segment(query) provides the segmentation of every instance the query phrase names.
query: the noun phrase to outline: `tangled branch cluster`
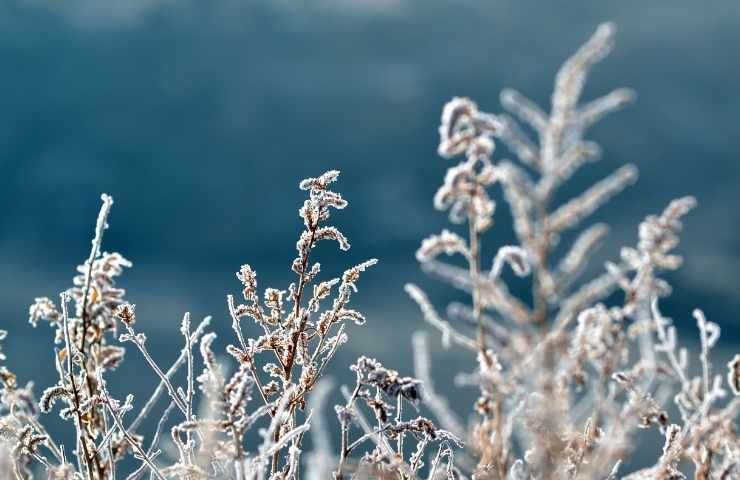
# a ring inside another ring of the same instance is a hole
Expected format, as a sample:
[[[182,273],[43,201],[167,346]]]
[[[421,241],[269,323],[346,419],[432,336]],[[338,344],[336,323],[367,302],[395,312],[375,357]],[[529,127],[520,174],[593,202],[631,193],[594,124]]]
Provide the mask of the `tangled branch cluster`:
[[[508,113],[485,113],[469,98],[454,98],[444,107],[440,129],[439,155],[465,158],[448,170],[433,206],[448,213],[452,224],[468,226],[460,233],[447,229],[422,241],[416,255],[424,270],[470,295],[470,304],[452,303],[442,315],[417,285],[405,286],[429,325],[441,333],[443,347],[468,351],[473,371],[458,375],[457,384],[480,392],[466,419],[434,386],[427,335],[418,332],[413,338],[416,378],[405,376],[364,355],[349,368],[355,375],[354,388],[340,387],[345,402],[335,406],[338,449],[328,432],[330,423],[321,413],[333,383],[321,378],[340,347],[347,342],[346,323],[365,324],[365,316],[349,306],[361,274],[378,262],[374,258],[346,270],[340,278],[321,279],[321,265],[312,258],[316,243],[327,240],[348,251],[350,243],[341,231],[328,223],[332,212],[348,207],[341,195],[329,189],[340,173],[333,170],[299,183],[308,196],[298,213],[303,223],[291,269],[296,278],[284,288],[259,289],[257,273],[246,263],[238,271],[242,300],[228,294],[225,302],[235,339],[224,348],[233,359],[231,369],[222,364],[209,316],[194,326],[187,312],[180,323],[182,350],[168,368],[162,368],[149,349],[134,307],[115,284],[131,263],[119,254],[100,250],[113,200],[104,194],[90,254],[57,302],[47,297],[36,298],[29,310],[30,324],[48,323],[55,333],[52,361],[59,378],[36,399],[31,382],[21,387],[12,371],[0,365],[0,478],[23,480],[36,476],[59,480],[164,479],[380,479],[570,480],[583,479],[681,479],[726,480],[740,477],[740,441],[736,432],[740,399],[740,355],[736,355],[724,373],[715,372],[710,357],[721,330],[699,310],[694,311],[701,347],[697,369],[690,368],[688,350],[679,346],[673,322],[661,314],[658,302],[672,291],[660,272],[680,268],[682,259],[676,252],[683,218],[697,203],[691,196],[672,201],[662,213],[649,216],[640,224],[636,246],[623,248],[595,279],[579,281],[591,256],[609,231],[601,222],[584,228],[561,257],[554,254],[562,234],[585,223],[593,212],[637,178],[633,165],[622,167],[570,201],[555,206],[555,193],[577,170],[598,159],[600,148],[583,137],[590,125],[635,98],[629,89],[619,89],[583,105],[579,101],[587,74],[613,47],[614,26],[606,23],[559,69],[549,114],[515,90],[502,91],[501,102]],[[107,386],[123,363],[127,342],[147,363],[160,383],[144,403],[129,395],[122,401],[113,397]],[[662,453],[652,466],[623,476],[619,468],[634,447],[639,429],[656,429],[666,438]],[[491,194],[499,185],[512,215],[518,244],[502,246],[487,257],[483,236],[494,227],[495,203]],[[41,419],[55,410],[74,429],[74,446],[66,448],[49,434]],[[514,296],[505,283],[508,271],[531,282],[531,299]],[[495,142],[503,142],[519,161],[494,160]],[[148,416],[157,415],[157,428],[148,439],[140,433]],[[624,302],[607,306],[608,297],[621,290]],[[460,264],[442,260],[441,256],[460,256]],[[173,380],[183,368],[185,383]],[[310,435],[312,451],[303,455]]]

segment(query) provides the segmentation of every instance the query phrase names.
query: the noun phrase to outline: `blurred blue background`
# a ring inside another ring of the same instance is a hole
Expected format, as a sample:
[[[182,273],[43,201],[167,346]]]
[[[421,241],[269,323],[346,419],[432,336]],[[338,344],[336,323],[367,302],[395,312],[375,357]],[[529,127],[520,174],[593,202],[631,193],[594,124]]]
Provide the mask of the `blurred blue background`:
[[[382,263],[362,278],[355,306],[368,314],[368,326],[352,329],[351,341],[337,358],[334,374],[349,382],[347,366],[359,353],[372,353],[410,374],[410,332],[424,327],[418,312],[401,288],[409,280],[422,283],[440,303],[452,295],[419,273],[413,254],[421,238],[446,226],[445,215],[433,210],[431,199],[450,163],[436,155],[438,121],[443,103],[455,95],[471,96],[486,111],[500,112],[498,93],[511,85],[546,106],[557,67],[605,20],[615,21],[619,28],[615,52],[591,75],[585,94],[586,100],[624,85],[638,90],[638,102],[594,127],[589,136],[602,144],[604,155],[564,188],[563,200],[627,162],[637,163],[642,179],[593,218],[609,222],[614,231],[588,275],[599,271],[604,260],[616,257],[620,244],[634,244],[640,218],[659,210],[673,197],[695,193],[701,206],[687,218],[680,251],[687,255],[684,267],[670,278],[676,294],[663,305],[689,341],[696,335],[690,309],[698,305],[724,328],[722,359],[740,344],[740,289],[734,277],[740,269],[740,161],[740,94],[740,3],[734,0],[665,2],[361,0],[282,1],[66,0],[1,0],[0,15],[0,326],[11,332],[3,347],[21,380],[36,378],[37,392],[55,381],[48,328],[31,329],[26,311],[35,296],[55,297],[69,285],[76,265],[87,256],[101,191],[116,198],[103,248],[121,252],[135,263],[122,280],[158,359],[169,366],[180,347],[177,326],[185,310],[198,317],[212,313],[222,346],[229,340],[225,295],[241,291],[233,272],[248,261],[259,271],[261,285],[286,287],[294,278],[289,269],[301,225],[296,213],[304,194],[296,189],[299,180],[335,167],[343,172],[336,189],[350,201],[350,208],[333,217],[354,245],[346,255],[322,248],[318,257],[329,274],[372,256]],[[511,241],[508,214],[502,202],[487,250]],[[442,376],[470,365],[452,352],[435,357]],[[148,371],[124,368],[119,375],[136,377],[137,391],[146,391],[156,380]]]

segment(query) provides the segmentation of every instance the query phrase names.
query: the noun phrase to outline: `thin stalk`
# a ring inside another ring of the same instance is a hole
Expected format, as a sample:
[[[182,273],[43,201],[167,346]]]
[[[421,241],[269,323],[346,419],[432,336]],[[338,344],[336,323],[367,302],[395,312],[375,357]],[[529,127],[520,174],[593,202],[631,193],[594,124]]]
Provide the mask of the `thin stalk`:
[[[91,397],[95,394],[92,382],[87,372],[86,339],[89,326],[89,315],[88,308],[91,288],[92,274],[94,262],[98,257],[102,243],[104,232],[107,226],[107,219],[114,199],[104,193],[101,197],[103,202],[97,218],[94,237],[92,241],[91,251],[86,263],[87,267],[83,289],[83,296],[81,304],[82,332],[79,351],[82,357],[82,361],[88,393]],[[97,455],[95,455],[93,460],[95,461],[100,478],[103,478],[104,470]],[[91,423],[95,423],[96,409],[94,406],[90,411]]]
[[[346,414],[341,417],[341,431],[340,458],[335,475],[335,480],[344,480],[343,472],[348,456],[352,449],[348,446],[349,426],[349,420]],[[358,381],[352,393],[346,403],[345,408],[347,410],[351,409],[359,393],[361,385]]]
[[[472,281],[473,319],[478,326],[477,339],[478,348],[483,358],[488,362],[486,352],[485,327],[482,316],[482,307],[480,285],[480,249],[481,241],[480,234],[475,227],[475,222],[471,214],[468,220],[469,226],[469,238],[470,254],[468,258],[469,272]]]
[[[160,480],[166,480],[166,479],[156,466],[150,457],[131,436],[126,430],[118,413],[114,410],[107,392],[101,392],[103,395],[103,399],[111,415],[114,422],[132,448],[147,465],[152,473]],[[100,378],[101,383],[102,385],[102,378]]]
[[[306,253],[301,264],[299,279],[299,284],[294,302],[292,318],[295,322],[300,314],[300,306],[303,294],[306,284],[306,271],[311,251],[315,241],[315,236],[318,225],[318,219],[316,224],[310,228],[310,238],[308,244]],[[294,364],[300,337],[305,329],[307,321],[307,317],[302,317],[300,321],[299,327],[293,332],[289,349],[289,354],[284,369],[284,377],[287,385],[291,382],[293,366]],[[272,461],[272,473],[274,474],[277,470],[279,462],[279,450],[273,454]],[[277,443],[280,439],[280,426],[275,431],[273,440]]]
[[[306,254],[301,265],[298,288],[294,305],[292,318],[295,321],[300,313],[300,306],[303,294],[306,284],[306,271],[311,251],[315,241],[315,234],[318,227],[318,223],[310,229],[311,234],[308,245]],[[295,359],[299,339],[305,328],[306,324],[307,318],[301,318],[299,328],[294,331],[291,340],[291,349],[285,367],[286,382],[290,382],[292,375],[292,369]]]
[[[174,387],[167,376],[161,370],[151,356],[143,343],[139,341],[133,328],[127,324],[124,324],[130,336],[131,340],[136,346],[142,354],[149,365],[155,372],[159,376],[161,381],[164,385],[173,401],[183,414],[187,415],[187,407],[177,393]],[[185,354],[187,359],[187,351]]]
[[[69,333],[69,320],[67,307],[68,297],[67,292],[60,293],[64,331],[65,342],[67,353],[67,372],[72,389],[73,395],[74,408],[76,417],[76,426],[78,442],[82,445],[85,466],[87,470],[88,478],[94,480],[94,474],[89,451],[82,421],[82,416],[80,410],[80,400],[74,374],[72,356],[71,343]]]
[[[402,460],[404,457],[404,433],[402,429],[398,434],[397,445],[397,450]],[[399,423],[402,421],[402,395],[397,395],[397,407],[396,422]]]
[[[165,382],[160,379],[160,382],[137,416],[132,422],[128,430],[135,433],[141,423],[148,415],[165,389]],[[177,371],[186,361],[187,353],[183,347],[178,358],[166,373],[165,376],[168,379],[174,375]],[[205,318],[190,336],[191,343],[195,343],[203,333],[204,329],[210,324],[211,316]]]

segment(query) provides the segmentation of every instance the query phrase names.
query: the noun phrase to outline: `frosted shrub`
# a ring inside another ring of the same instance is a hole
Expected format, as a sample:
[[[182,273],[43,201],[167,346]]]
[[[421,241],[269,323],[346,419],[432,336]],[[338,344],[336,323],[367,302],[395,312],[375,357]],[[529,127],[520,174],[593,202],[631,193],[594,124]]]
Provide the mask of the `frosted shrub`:
[[[312,422],[305,403],[337,350],[346,341],[345,322],[365,323],[364,315],[349,307],[361,274],[378,262],[374,258],[346,270],[342,277],[319,281],[320,263],[309,260],[316,243],[327,240],[336,242],[342,251],[351,248],[347,239],[338,229],[328,224],[331,210],[345,209],[347,201],[327,187],[340,176],[335,170],[299,183],[309,196],[299,211],[304,224],[292,269],[297,278],[285,291],[269,287],[259,294],[256,271],[244,264],[236,275],[242,286],[243,304],[228,295],[226,303],[236,341],[225,348],[237,363],[229,376],[216,360],[214,333],[207,332],[210,316],[193,328],[189,314],[184,314],[180,330],[183,346],[178,359],[166,370],[160,367],[148,349],[146,335],[138,329],[135,308],[114,281],[132,264],[119,254],[100,251],[113,199],[104,194],[89,258],[79,268],[72,287],[60,295],[58,304],[45,297],[37,298],[29,310],[29,319],[33,327],[44,321],[54,329],[55,354],[51,357],[59,377],[58,383],[45,389],[37,402],[29,386],[18,388],[14,374],[2,366],[2,414],[3,478],[31,478],[34,461],[53,479],[159,478],[232,478],[236,479],[297,478],[300,466],[302,441]],[[137,402],[130,394],[123,402],[112,397],[106,385],[123,360],[126,344],[132,344],[161,382],[146,402]],[[56,411],[75,428],[75,447],[67,450],[52,439],[41,423],[41,415]],[[152,439],[145,439],[137,433],[144,419],[153,412],[159,398],[166,395],[169,405],[159,415],[159,424]],[[261,444],[249,452],[244,434],[261,421]],[[167,426],[178,456],[168,459],[161,447]],[[136,470],[123,473],[116,464],[131,455],[141,464]],[[186,369],[186,384],[177,386],[171,379],[180,368]],[[206,405],[207,415],[195,415],[197,404]],[[249,338],[243,332],[247,328],[257,334]]]
[[[365,315],[349,306],[360,277],[378,262],[374,258],[346,270],[340,278],[324,278],[312,252],[318,242],[332,241],[343,251],[351,248],[348,239],[329,222],[331,215],[349,204],[330,188],[340,174],[333,170],[299,183],[308,196],[298,213],[303,223],[291,269],[296,278],[284,288],[259,288],[257,273],[246,263],[236,274],[242,297],[225,297],[234,338],[223,347],[210,329],[210,316],[195,324],[187,312],[180,323],[181,350],[177,358],[164,369],[149,349],[135,309],[116,282],[132,264],[122,255],[101,250],[113,199],[103,194],[90,254],[59,298],[37,297],[29,309],[29,322],[35,327],[43,322],[53,329],[53,346],[49,359],[59,377],[36,398],[30,382],[22,386],[9,368],[0,365],[0,478],[73,480],[136,479],[352,479],[617,479],[680,479],[690,472],[697,479],[727,480],[740,477],[740,446],[736,427],[740,398],[740,355],[735,355],[724,371],[715,370],[710,359],[721,330],[699,310],[693,311],[701,346],[697,370],[689,368],[689,352],[679,345],[675,326],[660,313],[659,301],[672,291],[660,273],[680,267],[682,259],[676,252],[683,218],[696,204],[692,197],[679,198],[640,224],[634,246],[627,247],[593,279],[581,281],[586,264],[609,230],[605,223],[581,227],[598,208],[636,179],[636,167],[625,165],[565,204],[554,205],[555,193],[575,172],[598,159],[599,146],[583,137],[589,126],[635,98],[631,90],[619,89],[586,104],[578,102],[588,72],[612,47],[614,27],[605,23],[558,71],[549,114],[515,90],[502,91],[501,102],[508,113],[484,113],[470,98],[454,98],[442,109],[439,152],[444,158],[464,157],[448,171],[434,199],[434,207],[447,213],[453,226],[423,240],[416,256],[425,271],[470,295],[469,303],[453,303],[441,314],[419,286],[405,286],[429,325],[440,333],[443,347],[467,351],[473,371],[457,375],[458,386],[478,389],[479,397],[469,410],[454,408],[435,387],[429,338],[421,331],[414,335],[415,378],[363,355],[351,367],[355,386],[338,388],[344,398],[330,416],[325,405],[335,383],[321,378],[340,347],[347,342],[346,323],[366,324]],[[107,386],[125,367],[126,348],[146,361],[159,383],[148,399],[114,398]],[[641,429],[656,429],[664,438],[664,448],[653,466],[626,475],[619,466],[630,455]],[[517,244],[487,250],[483,242],[494,232],[496,205],[490,193],[500,187],[513,218]],[[74,445],[65,447],[44,429],[44,415],[58,413],[74,433]],[[510,271],[531,285],[531,298],[518,298],[505,285]],[[564,232],[582,229],[563,256],[555,256],[555,247]],[[495,142],[504,142],[515,155],[517,162],[495,159]],[[158,421],[154,433],[146,438],[139,432],[148,416]],[[619,290],[625,301],[607,306],[606,299]],[[228,368],[217,360],[224,351],[232,357]],[[518,122],[537,135],[535,141]],[[303,453],[310,436],[312,451]]]
[[[408,284],[405,289],[419,305],[426,321],[441,333],[443,346],[467,349],[477,366],[472,373],[458,376],[458,383],[480,388],[470,429],[450,408],[440,393],[427,388],[425,402],[443,427],[460,436],[464,442],[451,476],[433,470],[432,478],[519,479],[618,479],[620,462],[629,456],[640,429],[656,428],[666,437],[663,453],[654,466],[623,477],[631,479],[685,479],[678,463],[689,459],[696,479],[727,479],[739,476],[740,446],[735,428],[740,399],[737,395],[738,356],[728,365],[727,388],[720,373],[713,373],[709,353],[719,339],[719,327],[694,310],[701,342],[700,376],[690,376],[687,350],[678,345],[675,327],[658,310],[659,299],[670,294],[670,285],[658,274],[679,268],[682,259],[675,251],[683,217],[696,205],[692,196],[673,200],[661,214],[648,216],[639,226],[636,246],[622,248],[619,260],[607,263],[603,274],[584,282],[579,280],[587,261],[609,231],[601,222],[581,228],[593,212],[637,178],[635,166],[625,165],[563,205],[553,205],[554,194],[577,170],[598,159],[600,147],[583,137],[589,126],[634,99],[632,91],[622,88],[585,104],[578,102],[590,68],[608,54],[613,45],[614,25],[604,24],[558,71],[549,114],[519,92],[504,89],[500,103],[509,113],[487,114],[468,98],[454,98],[444,107],[441,120],[439,154],[448,159],[462,155],[464,160],[450,168],[433,201],[436,209],[448,212],[451,223],[468,225],[465,237],[448,230],[424,239],[416,255],[424,270],[470,295],[470,305],[453,303],[440,315],[419,286]],[[500,247],[489,269],[481,263],[482,239],[493,225],[495,205],[487,190],[499,186],[511,213],[518,245]],[[427,341],[421,333],[414,339],[418,377],[427,385],[432,385]],[[531,302],[512,295],[501,275],[507,265],[515,275],[531,279]],[[553,253],[563,232],[581,227],[580,233],[564,255],[557,259]],[[494,141],[503,142],[519,161],[494,160]],[[616,289],[625,293],[622,305],[607,306],[603,303]],[[669,418],[667,402],[672,398],[681,417]],[[460,256],[467,268],[445,261],[442,256]],[[519,125],[521,121],[537,136],[535,141]]]

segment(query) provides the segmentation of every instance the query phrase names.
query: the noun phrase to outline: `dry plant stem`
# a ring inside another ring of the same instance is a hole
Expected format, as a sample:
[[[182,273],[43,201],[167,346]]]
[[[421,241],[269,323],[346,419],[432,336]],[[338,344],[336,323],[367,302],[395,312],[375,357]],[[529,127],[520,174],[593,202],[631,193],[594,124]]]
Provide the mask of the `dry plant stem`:
[[[349,437],[349,422],[348,413],[346,413],[342,416],[341,425],[341,431],[340,458],[335,475],[335,480],[344,480],[343,471],[346,464],[348,456],[351,450],[348,444],[349,442],[348,435]],[[347,412],[351,409],[359,393],[361,385],[358,381],[344,408]]]
[[[231,414],[227,414],[227,421],[232,434],[236,454],[235,457],[235,472],[236,480],[242,480],[243,476],[242,466],[243,460],[244,455],[243,450],[241,443],[241,439],[233,418]]]
[[[297,404],[300,399],[305,396],[307,392],[311,390],[318,380],[320,379],[324,369],[334,356],[339,346],[340,342],[336,342],[332,346],[330,351],[326,357],[324,362],[320,365],[310,384],[306,386],[305,390],[293,400],[293,405]],[[320,354],[326,338],[330,335],[328,331],[327,334],[321,337],[309,363],[313,364],[317,359]],[[337,332],[337,337],[341,337],[344,331],[345,325],[343,322]],[[333,312],[334,318],[338,313],[338,307]]]
[[[143,463],[134,471],[126,477],[126,480],[138,480],[143,477],[147,470],[148,466],[145,462],[141,462]],[[159,455],[162,452],[158,450],[152,454],[150,454],[150,458],[153,462]]]
[[[420,455],[418,456],[413,456],[410,466],[411,471],[410,475],[415,476],[416,471],[421,467],[420,463],[422,459]],[[429,442],[429,437],[425,436],[421,442],[420,450],[423,451],[426,447]],[[409,478],[401,472],[402,478]]]
[[[160,382],[135,419],[134,419],[129,427],[129,432],[135,432],[141,423],[148,415],[166,387],[165,382],[160,379]],[[177,371],[186,361],[188,353],[184,347],[178,358],[166,373],[165,376],[168,379],[174,375]],[[209,316],[203,319],[194,332],[190,336],[190,341],[191,345],[198,341],[204,332],[205,328],[210,324],[211,317]]]
[[[107,441],[108,459],[109,464],[108,471],[110,478],[115,479],[116,477],[116,462],[114,461],[114,457],[112,441],[112,436],[110,436]],[[107,415],[104,410],[102,417],[103,418],[104,428],[106,432],[111,432],[112,430],[109,426]],[[97,450],[96,453],[97,456]]]
[[[369,421],[365,418],[363,414],[359,409],[353,408],[352,412],[355,416],[357,423],[370,438],[373,439],[377,446],[387,454],[390,456],[396,455],[386,437],[377,434],[370,425]],[[340,391],[347,401],[351,398],[351,394],[345,386],[341,386]]]
[[[107,195],[102,195],[101,198],[103,202],[96,222],[95,235],[92,241],[92,247],[87,262],[88,268],[86,272],[81,313],[83,324],[80,351],[84,369],[87,370],[86,340],[89,323],[89,314],[87,309],[89,301],[89,297],[91,286],[93,263],[100,253],[104,232],[107,226],[106,222],[113,202],[112,198]],[[85,378],[88,391],[90,396],[94,395],[92,380],[85,371]],[[95,454],[94,458],[100,478],[103,478],[104,472],[97,454]],[[95,423],[96,410],[96,406],[90,409],[91,422]],[[111,457],[111,469],[113,466],[113,461]]]
[[[547,211],[546,200],[541,200],[538,204],[536,209],[538,213],[538,222],[543,232],[542,235],[534,240],[537,250],[536,254],[538,258],[537,266],[534,270],[533,295],[534,302],[533,323],[539,326],[542,333],[547,333],[547,327],[548,313],[547,300],[543,291],[543,273],[548,271],[548,258],[550,249],[549,234],[547,230]]]
[[[129,325],[125,324],[127,330],[131,337],[130,338],[142,354],[149,365],[160,378],[160,380],[164,385],[176,405],[184,415],[187,415],[188,408],[184,403],[177,393],[174,387],[167,376],[161,370],[151,356],[143,343],[139,341],[133,328]]]
[[[695,310],[694,315],[697,319],[700,332],[701,348],[700,361],[702,368],[702,374],[703,396],[704,399],[708,398],[710,394],[710,370],[709,347],[708,334],[706,326],[706,320],[703,315],[699,310]]]
[[[311,234],[306,253],[301,265],[298,289],[294,303],[293,313],[292,315],[293,321],[297,321],[300,314],[300,306],[306,282],[306,271],[311,251],[315,241],[315,236],[318,225],[318,221],[310,228]],[[290,384],[299,340],[306,326],[307,316],[303,316],[300,320],[299,326],[292,334],[288,357],[285,363],[284,376],[286,384]],[[273,454],[272,463],[272,472],[276,473],[279,463],[279,450]],[[280,428],[275,429],[274,440],[276,444],[280,439]],[[291,404],[291,416],[295,406]]]
[[[96,224],[95,235],[92,241],[92,247],[87,262],[88,269],[86,273],[83,295],[82,306],[83,334],[81,340],[81,345],[80,350],[84,356],[86,336],[88,325],[88,319],[87,308],[91,284],[93,264],[99,253],[107,220],[108,215],[113,202],[111,197],[107,195],[102,195],[103,204],[101,207]]]
[[[404,432],[402,431],[398,434],[397,445],[397,451],[401,458],[404,458]],[[403,399],[402,395],[397,395],[397,411],[396,420],[399,424],[402,420],[402,408],[403,402],[402,404]]]
[[[315,235],[318,225],[318,221],[311,229],[311,236],[308,245],[307,252],[301,265],[301,271],[298,288],[293,310],[293,320],[296,321],[300,312],[300,306],[305,286],[305,279],[306,271],[311,251],[315,241]],[[292,369],[295,359],[299,339],[305,329],[307,317],[300,318],[299,328],[294,331],[291,340],[291,349],[285,367],[285,380],[289,383],[292,376]]]
[[[187,386],[186,397],[187,401],[186,406],[186,421],[193,422],[193,402],[194,390],[193,359],[192,350],[193,346],[191,341],[190,326],[190,315],[188,311],[183,319],[182,333],[185,341],[185,348],[187,360]],[[188,465],[192,464],[192,448],[188,448],[186,462]],[[190,447],[192,439],[192,433],[189,429],[186,433],[186,444]]]
[[[470,274],[473,284],[473,289],[472,293],[473,299],[473,315],[478,327],[477,339],[478,347],[483,357],[488,363],[488,358],[486,354],[485,329],[482,318],[482,310],[480,286],[480,233],[477,231],[474,218],[471,216],[468,221],[469,225],[469,240],[470,244],[469,267]]]
[[[63,320],[67,362],[67,371],[73,395],[74,407],[76,418],[75,426],[77,431],[77,438],[78,444],[83,448],[83,462],[87,470],[88,480],[94,480],[94,472],[84,427],[82,421],[82,416],[80,410],[80,399],[74,375],[71,344],[69,334],[69,325],[67,305],[68,297],[67,293],[63,292],[60,296]]]
[[[390,424],[383,427],[379,427],[364,434],[352,443],[348,445],[347,450],[348,454],[352,452],[356,448],[366,441],[370,439],[376,438],[393,427]]]
[[[439,445],[438,451],[435,457],[432,462],[428,478],[430,479],[434,479],[440,462],[441,460],[443,449],[443,445]]]
[[[413,284],[406,284],[405,289],[407,292],[418,305],[422,311],[427,322],[431,324],[442,333],[443,338],[448,337],[450,342],[460,346],[472,352],[479,352],[477,339],[473,339],[461,333],[456,329],[447,321],[442,319],[431,304],[427,296],[420,288]]]
[[[149,456],[130,435],[126,430],[119,415],[112,406],[110,397],[108,395],[107,391],[101,391],[103,398],[103,400],[109,411],[115,424],[132,448],[147,465],[154,475],[161,480],[167,480],[159,470]],[[102,376],[98,378],[102,385],[103,380]]]
[[[136,346],[142,354],[149,365],[160,378],[161,383],[167,390],[172,400],[188,421],[192,421],[192,383],[193,379],[192,366],[192,344],[190,332],[185,333],[186,339],[186,343],[183,352],[185,356],[185,360],[188,364],[188,391],[187,398],[189,403],[186,405],[172,384],[168,376],[158,366],[149,353],[143,341],[138,338],[130,323],[124,323],[130,339]],[[190,464],[191,460],[189,450],[187,456],[184,460],[186,464]],[[204,437],[199,427],[195,427],[199,437]],[[187,434],[187,440],[190,441],[191,437],[190,431]]]
[[[54,353],[55,367],[59,377],[59,384],[66,386],[67,384],[67,377],[65,368],[62,366],[60,358],[61,356],[61,351],[54,347]],[[79,435],[75,435],[75,446],[76,452],[74,449],[76,463],[78,471],[82,472],[83,468],[82,460],[82,456],[78,454],[81,447],[80,439]],[[63,335],[65,339],[65,345],[67,345],[68,329],[66,323],[63,322]],[[62,464],[66,462],[64,460],[65,458],[64,445],[61,445]]]
[[[473,311],[474,319],[478,326],[478,332],[477,337],[480,356],[486,364],[488,368],[492,368],[492,359],[488,356],[485,338],[486,332],[482,314],[482,310],[480,286],[480,251],[481,237],[480,232],[476,229],[474,220],[471,215],[468,221],[469,225],[470,247],[469,267],[470,271],[470,275],[473,282]],[[502,416],[501,401],[498,401],[496,410],[495,421],[498,426],[503,425]],[[500,458],[496,464],[499,470],[499,476],[505,476],[506,458]],[[497,441],[502,441],[501,435],[497,435]],[[503,449],[501,450],[502,456],[504,455]],[[500,431],[497,426],[496,431]]]
[[[306,386],[306,391],[312,389],[321,376],[325,367],[333,357],[338,347],[340,342],[336,342],[332,347],[324,362],[320,366],[310,385]],[[328,331],[327,334],[321,337],[319,343],[311,357],[310,363],[314,363],[320,354],[326,338],[328,335]],[[346,324],[342,323],[337,332],[337,336],[340,338],[344,331],[345,325]],[[333,314],[335,317],[337,313],[336,308]],[[305,390],[303,394],[305,396]]]
[[[157,427],[150,446],[148,450],[149,455],[152,455],[157,445],[165,424],[171,412],[175,406],[174,402],[171,401],[166,408],[158,422]]]
[[[48,470],[51,466],[47,460],[43,457],[37,453],[32,453],[32,457],[35,459]],[[21,480],[19,476],[19,480]]]
[[[92,274],[94,261],[99,255],[102,244],[104,232],[107,226],[107,220],[113,201],[112,197],[104,194],[101,197],[103,202],[97,218],[95,232],[90,253],[87,262],[87,271],[85,277],[85,282],[83,288],[83,296],[81,313],[82,321],[82,332],[79,351],[82,357],[83,367],[87,371],[86,339],[89,325],[89,319],[88,306],[91,287]],[[89,395],[93,396],[95,392],[93,387],[92,380],[85,371],[85,379]],[[100,478],[104,477],[104,471],[96,454],[94,458]],[[95,422],[96,407],[90,409],[91,423]]]
[[[103,449],[107,447],[112,436],[118,428],[116,427],[109,429],[106,425],[106,434],[95,448],[94,454],[96,454]]]
[[[241,347],[243,351],[247,351],[247,346],[244,339],[240,326],[240,320],[236,315],[233,296],[229,294],[227,297],[227,305],[229,309],[230,315],[232,318],[232,329],[234,330]],[[270,333],[265,326],[265,334]]]
[[[227,295],[227,304],[232,320],[232,328],[234,329],[243,352],[248,352],[249,350],[243,338],[240,326],[240,322],[236,314],[233,295]],[[261,397],[266,406],[270,404],[264,391],[264,388],[256,370],[253,356],[251,356],[249,360],[249,367]],[[276,352],[275,356],[279,361],[281,360],[278,354]],[[270,333],[265,326],[265,333]],[[273,413],[271,410],[270,414],[272,417]]]
[[[273,453],[271,460],[271,473],[274,474],[276,473],[279,467],[279,449]],[[273,433],[273,442],[277,444],[280,439],[280,430],[279,432],[280,426]]]
[[[261,398],[266,406],[272,403],[268,400],[264,390],[264,388],[260,379],[257,373],[254,362],[253,357],[250,360],[249,367],[253,377],[255,380],[255,385],[256,385]],[[271,409],[270,416],[271,416],[275,413]]]
[[[147,453],[152,460],[153,460],[159,451],[155,450],[155,449],[170,413],[175,406],[174,402],[170,402],[158,422],[154,435]],[[143,476],[147,466],[146,462],[142,462],[142,465],[128,476],[126,480],[137,480]]]
[[[425,396],[424,402],[440,422],[442,427],[448,430],[459,437],[464,437],[466,433],[462,421],[457,418],[456,414],[450,406],[446,399],[435,390],[434,384],[431,373],[431,365],[430,354],[427,339],[427,334],[424,332],[416,332],[413,337],[414,371],[415,377],[419,379],[424,387]]]

